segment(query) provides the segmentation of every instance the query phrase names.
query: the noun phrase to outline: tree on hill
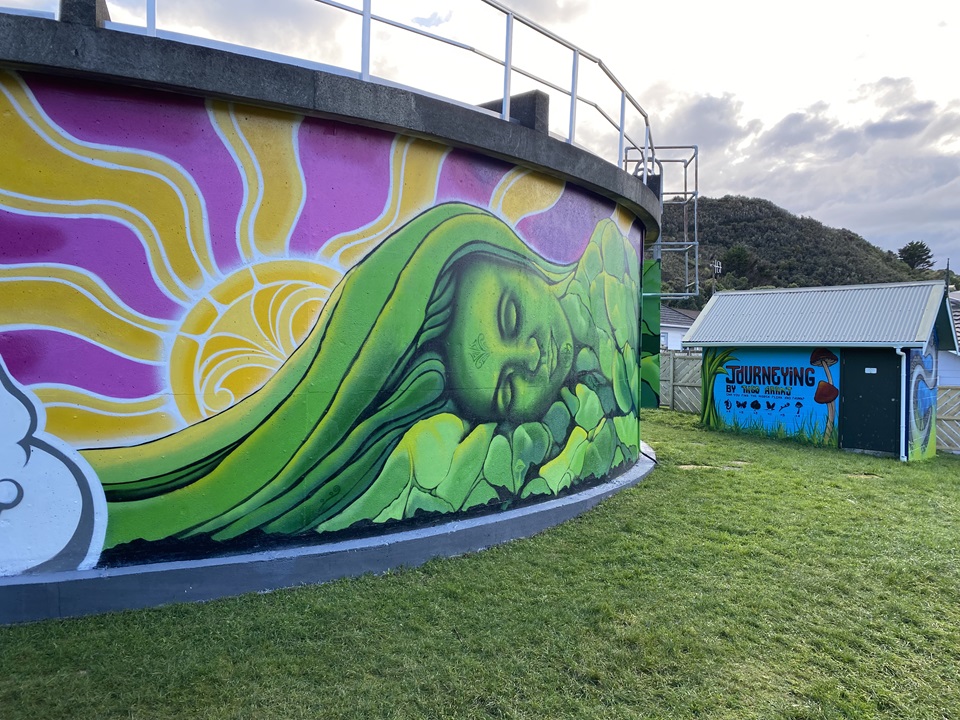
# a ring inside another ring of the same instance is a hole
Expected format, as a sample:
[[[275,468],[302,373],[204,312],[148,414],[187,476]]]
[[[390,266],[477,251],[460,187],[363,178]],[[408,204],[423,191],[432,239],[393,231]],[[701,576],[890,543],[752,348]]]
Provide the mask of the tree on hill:
[[[927,244],[921,241],[911,241],[898,250],[898,258],[914,270],[928,270],[933,268],[933,253]]]

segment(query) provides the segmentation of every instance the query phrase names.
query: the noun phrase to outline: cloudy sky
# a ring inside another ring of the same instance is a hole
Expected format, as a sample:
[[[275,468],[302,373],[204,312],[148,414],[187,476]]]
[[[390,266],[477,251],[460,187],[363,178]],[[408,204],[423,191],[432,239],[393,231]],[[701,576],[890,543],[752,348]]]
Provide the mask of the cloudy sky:
[[[960,4],[951,0],[924,0],[896,7],[866,0],[813,0],[790,4],[756,0],[688,0],[684,4],[645,0],[501,0],[511,8],[602,59],[649,114],[655,144],[698,144],[700,151],[700,192],[707,197],[737,194],[767,198],[793,212],[857,232],[882,248],[895,250],[912,239],[929,243],[941,268],[949,256],[953,268],[960,269],[960,84],[955,77],[960,61]],[[160,27],[359,70],[359,21],[351,15],[305,0],[158,0]],[[420,42],[382,25],[376,27],[372,43],[374,74],[472,103],[491,99],[502,93],[502,76],[493,64],[459,51]],[[503,53],[504,16],[479,0],[373,0],[373,12],[461,41],[500,57]],[[515,35],[514,62],[563,86],[570,84],[572,54],[520,28]],[[596,68],[582,60],[580,91],[616,116],[619,111],[616,93],[597,80]],[[577,141],[592,147],[611,140],[595,113],[579,109]],[[143,23],[145,0],[107,0],[114,21]],[[557,95],[552,100],[551,129],[566,134],[568,109]],[[0,0],[1,5],[53,10],[57,0]],[[514,91],[531,86],[518,78]],[[361,0],[339,0],[357,8]]]

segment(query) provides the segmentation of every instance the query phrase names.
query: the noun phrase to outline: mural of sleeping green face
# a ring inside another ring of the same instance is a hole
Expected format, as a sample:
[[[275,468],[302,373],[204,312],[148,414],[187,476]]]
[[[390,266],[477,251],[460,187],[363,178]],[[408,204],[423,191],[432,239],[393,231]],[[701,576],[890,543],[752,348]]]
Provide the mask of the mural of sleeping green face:
[[[462,264],[457,273],[457,288],[453,313],[446,340],[448,387],[462,410],[478,421],[503,420],[526,421],[541,418],[558,394],[572,367],[573,343],[570,326],[558,300],[543,277],[533,270],[516,263],[492,257],[479,261],[475,258]]]

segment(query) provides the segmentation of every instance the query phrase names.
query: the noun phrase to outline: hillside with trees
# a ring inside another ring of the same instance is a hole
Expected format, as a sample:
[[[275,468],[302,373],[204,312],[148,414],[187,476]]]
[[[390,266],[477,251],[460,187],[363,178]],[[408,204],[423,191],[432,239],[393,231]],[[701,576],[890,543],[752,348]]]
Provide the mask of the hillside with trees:
[[[812,218],[797,216],[764,199],[726,196],[718,199],[700,198],[698,205],[701,297],[671,304],[681,307],[701,308],[709,298],[713,274],[710,266],[714,260],[721,260],[723,270],[716,283],[716,290],[733,290],[763,287],[805,287],[905,281],[943,277],[942,271],[935,273],[920,267],[913,269],[894,252],[880,249],[850,230],[831,228]],[[682,240],[682,209],[675,205],[666,205],[662,224],[664,240]],[[663,265],[664,291],[679,289],[683,272],[681,263],[675,255],[665,254]]]

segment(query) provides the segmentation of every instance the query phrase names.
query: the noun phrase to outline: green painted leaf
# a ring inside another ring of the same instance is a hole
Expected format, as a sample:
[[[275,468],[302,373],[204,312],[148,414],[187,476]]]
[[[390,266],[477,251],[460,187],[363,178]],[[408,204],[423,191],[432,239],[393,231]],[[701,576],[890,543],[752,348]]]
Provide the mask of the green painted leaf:
[[[614,341],[610,334],[603,330],[597,330],[598,340],[596,347],[599,353],[599,359],[601,371],[606,378],[610,379],[612,377],[615,358],[619,353]]]
[[[618,347],[623,347],[630,339],[631,328],[636,328],[639,318],[635,315],[630,315],[630,300],[621,283],[611,276],[604,276],[604,282],[605,310],[613,331]]]
[[[569,323],[574,337],[587,344],[592,344],[591,338],[595,336],[593,319],[589,310],[578,295],[568,294],[562,297],[560,301],[563,311]]]
[[[589,309],[593,320],[598,332],[604,332],[609,335],[613,335],[613,330],[610,324],[606,309],[606,301],[604,293],[605,275],[600,275],[590,284],[589,291]]]
[[[631,245],[627,248],[626,252],[628,264],[628,270],[630,277],[638,284],[640,281],[639,258],[636,249]]]
[[[622,451],[618,446],[614,452],[612,467],[618,467],[624,463],[624,456]]]
[[[541,476],[537,476],[530,481],[523,489],[521,493],[521,498],[525,498],[536,495],[547,495],[552,494],[550,487],[545,479]]]
[[[613,377],[613,385],[616,401],[619,408],[623,413],[629,413],[633,408],[633,391],[629,382],[629,376],[623,356],[618,353],[615,361]]]
[[[315,527],[318,532],[342,530],[348,528],[359,521],[369,519],[379,522],[403,519],[407,501],[410,491],[413,486],[412,463],[410,455],[410,446],[401,442],[390,455],[380,473],[377,480],[369,490],[341,512]]]
[[[509,441],[503,435],[495,435],[492,440],[483,463],[483,476],[490,485],[504,488],[511,492],[517,491],[512,470],[512,453]]]
[[[575,415],[580,406],[580,402],[572,391],[567,387],[565,386],[561,388],[560,393],[561,397],[571,415]]]
[[[453,512],[456,508],[443,499],[415,487],[411,489],[405,510],[405,517],[410,518],[414,517],[417,511],[448,513]]]
[[[463,436],[464,430],[463,420],[449,412],[422,420],[414,425],[406,434],[401,442],[409,448],[417,484],[421,487],[429,490],[437,487],[449,474],[454,454]]]
[[[616,434],[620,441],[628,449],[639,449],[639,424],[636,416],[619,416],[613,418]]]
[[[513,491],[520,487],[525,479],[530,465],[542,463],[552,443],[552,438],[542,423],[527,423],[518,427],[513,433],[513,459],[512,468],[514,480]]]
[[[582,468],[584,447],[587,437],[587,432],[581,427],[574,427],[565,446],[558,456],[541,467],[540,475],[546,482],[552,493],[556,493],[570,485],[574,477],[578,475]]]
[[[618,279],[623,278],[626,273],[626,265],[627,261],[624,249],[625,239],[613,221],[607,221],[604,225],[601,240],[601,247],[604,269],[608,274]]]
[[[571,420],[571,414],[563,401],[556,401],[547,412],[544,421],[553,438],[559,440],[565,436]]]
[[[494,436],[495,423],[486,423],[475,428],[456,448],[448,474],[436,488],[434,493],[455,508],[461,507],[479,480],[490,445]]]
[[[588,282],[592,281],[603,269],[603,260],[600,249],[597,243],[591,241],[587,246],[581,259],[580,263],[586,275]]]
[[[591,348],[583,347],[578,354],[575,363],[575,369],[577,373],[582,373],[596,371],[600,370],[599,360],[595,352]]]
[[[597,426],[603,416],[603,409],[600,400],[595,392],[583,384],[576,385],[576,392],[580,405],[575,417],[577,425],[587,431],[591,430]]]
[[[465,510],[471,508],[483,506],[499,499],[498,492],[486,482],[480,481],[473,490],[460,509]]]

